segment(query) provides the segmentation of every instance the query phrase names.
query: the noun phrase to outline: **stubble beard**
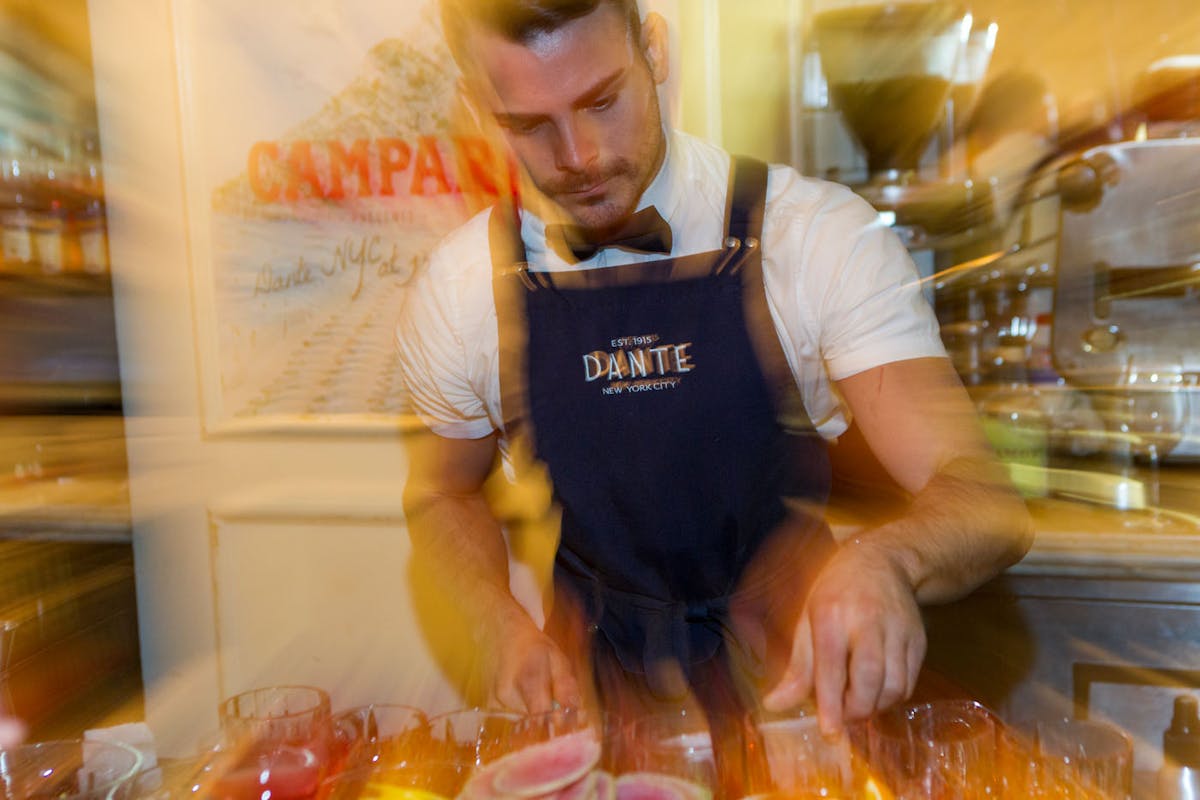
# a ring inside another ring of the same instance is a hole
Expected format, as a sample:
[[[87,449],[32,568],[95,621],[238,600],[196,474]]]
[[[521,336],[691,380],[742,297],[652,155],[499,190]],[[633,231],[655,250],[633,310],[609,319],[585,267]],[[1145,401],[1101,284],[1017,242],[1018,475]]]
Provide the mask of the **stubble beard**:
[[[633,213],[642,189],[643,180],[636,169],[634,163],[627,159],[619,159],[598,169],[550,182],[543,189],[544,193],[555,201],[580,227],[595,233],[603,233],[616,227]],[[584,191],[603,183],[603,192],[591,197],[575,197],[574,193]]]
[[[619,157],[595,169],[549,180],[539,187],[543,194],[555,201],[580,227],[600,237],[613,231],[633,214],[642,195],[661,165],[661,158],[665,153],[665,138],[662,133],[660,113],[657,106],[657,98],[652,98],[654,106],[647,121],[659,133],[643,143],[642,151],[633,158]],[[594,197],[582,198],[572,197],[571,193],[585,190],[605,182],[604,191]],[[638,164],[645,164],[640,170]]]

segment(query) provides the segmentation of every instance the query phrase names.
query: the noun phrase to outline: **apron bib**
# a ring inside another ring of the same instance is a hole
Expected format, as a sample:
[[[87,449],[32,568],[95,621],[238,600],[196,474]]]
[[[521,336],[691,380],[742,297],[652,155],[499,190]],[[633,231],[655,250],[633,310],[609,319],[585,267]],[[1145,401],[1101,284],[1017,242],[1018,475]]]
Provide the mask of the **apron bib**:
[[[566,592],[625,672],[638,677],[657,698],[679,695],[678,674],[696,684],[695,665],[709,663],[729,644],[760,677],[773,650],[786,660],[792,628],[812,576],[835,546],[821,513],[831,485],[828,452],[804,410],[767,310],[759,248],[766,181],[764,163],[738,159],[731,174],[724,248],[715,252],[596,270],[530,273],[512,216],[493,211],[494,288],[499,325],[502,408],[510,446],[528,448],[546,467],[563,516],[555,572],[556,591]]]

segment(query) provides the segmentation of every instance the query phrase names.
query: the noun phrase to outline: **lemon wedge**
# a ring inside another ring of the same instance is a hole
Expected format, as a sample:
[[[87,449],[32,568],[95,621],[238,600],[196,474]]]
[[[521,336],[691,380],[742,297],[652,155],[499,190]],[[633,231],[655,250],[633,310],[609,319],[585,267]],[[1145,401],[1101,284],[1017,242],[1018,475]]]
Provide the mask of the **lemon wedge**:
[[[360,800],[448,800],[442,795],[420,788],[393,785],[377,781],[369,781],[359,796]]]

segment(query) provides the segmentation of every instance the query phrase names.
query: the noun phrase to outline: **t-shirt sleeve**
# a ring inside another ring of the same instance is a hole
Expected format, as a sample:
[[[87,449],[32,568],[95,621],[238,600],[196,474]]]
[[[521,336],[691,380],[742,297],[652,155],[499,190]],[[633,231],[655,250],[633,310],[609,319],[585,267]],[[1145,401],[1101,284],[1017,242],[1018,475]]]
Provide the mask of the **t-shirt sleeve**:
[[[400,373],[412,411],[435,433],[451,438],[479,438],[487,435],[495,428],[469,374],[469,362],[462,332],[464,276],[451,270],[446,253],[436,249],[408,290],[396,329],[396,341]]]
[[[803,291],[817,320],[820,352],[832,380],[838,380],[886,363],[915,358],[946,355],[935,315],[922,290],[916,267],[895,233],[880,220],[873,207],[845,187],[830,185],[803,239],[804,264],[821,266],[805,270],[802,277]]]

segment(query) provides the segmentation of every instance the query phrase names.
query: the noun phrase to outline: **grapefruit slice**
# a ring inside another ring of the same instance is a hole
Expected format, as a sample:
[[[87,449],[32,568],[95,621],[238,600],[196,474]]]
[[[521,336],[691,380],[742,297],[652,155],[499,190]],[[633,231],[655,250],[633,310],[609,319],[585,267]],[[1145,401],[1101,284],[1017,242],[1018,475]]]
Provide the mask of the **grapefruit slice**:
[[[616,779],[615,800],[712,800],[712,791],[705,786],[667,774],[651,772],[635,772],[622,775]]]
[[[603,770],[592,770],[592,778],[594,785],[592,795],[595,800],[617,800],[617,778],[612,777],[612,772],[606,772]]]
[[[575,782],[548,796],[545,800],[597,800],[594,791],[596,784],[596,773],[592,770]]]
[[[594,796],[595,800],[615,800],[615,793],[616,789],[614,777],[608,772],[603,770],[594,770],[592,774],[594,781]]]
[[[494,763],[496,771],[491,785],[495,794],[526,798],[532,798],[557,792],[583,779],[598,762],[601,754],[600,742],[590,730],[558,736],[522,749],[503,757]]]

